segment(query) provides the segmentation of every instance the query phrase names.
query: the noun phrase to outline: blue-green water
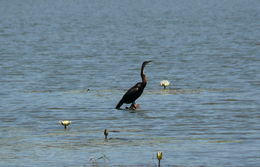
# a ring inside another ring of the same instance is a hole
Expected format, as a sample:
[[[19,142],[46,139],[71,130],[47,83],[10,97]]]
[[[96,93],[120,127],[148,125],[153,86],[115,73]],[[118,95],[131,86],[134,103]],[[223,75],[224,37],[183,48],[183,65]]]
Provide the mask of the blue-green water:
[[[0,166],[120,166],[156,166],[157,162],[155,155],[158,150],[164,152],[162,166],[182,166],[186,167],[197,166],[246,166],[255,167],[260,166],[260,24],[260,4],[258,0],[182,0],[164,0],[160,1],[136,0],[56,0],[34,1],[2,0],[0,4],[0,146]],[[140,66],[144,60],[154,60],[144,69],[149,80],[143,95],[136,101],[142,107],[134,113],[123,110],[114,110],[115,106],[126,90],[140,80]],[[68,119],[73,122],[67,131],[58,122],[58,120]],[[164,79],[171,81],[171,86],[164,91],[158,84]],[[105,142],[103,134],[105,128],[116,131],[109,134],[112,139]]]

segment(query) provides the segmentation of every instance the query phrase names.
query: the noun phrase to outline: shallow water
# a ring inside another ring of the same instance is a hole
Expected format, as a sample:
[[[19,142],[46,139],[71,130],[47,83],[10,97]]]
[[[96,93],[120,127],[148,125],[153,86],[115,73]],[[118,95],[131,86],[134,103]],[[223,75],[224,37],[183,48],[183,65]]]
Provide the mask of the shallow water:
[[[124,1],[113,0],[109,1],[102,0],[92,1],[75,0],[37,1],[28,0],[22,1],[0,1],[0,126],[0,166],[156,166],[157,162],[155,155],[158,150],[164,152],[162,166],[260,166],[259,146],[260,142],[260,74],[260,22],[260,5],[257,0],[215,1],[202,0]],[[142,106],[135,113],[124,110],[114,110],[115,106],[126,90],[140,80],[140,65],[145,60],[154,60],[145,69],[149,82],[141,98],[136,101]],[[68,119],[73,122],[66,131],[58,124],[58,120]],[[171,86],[164,91],[158,83],[164,79],[171,81]],[[104,140],[103,132],[105,128],[116,132],[110,132],[108,141]]]

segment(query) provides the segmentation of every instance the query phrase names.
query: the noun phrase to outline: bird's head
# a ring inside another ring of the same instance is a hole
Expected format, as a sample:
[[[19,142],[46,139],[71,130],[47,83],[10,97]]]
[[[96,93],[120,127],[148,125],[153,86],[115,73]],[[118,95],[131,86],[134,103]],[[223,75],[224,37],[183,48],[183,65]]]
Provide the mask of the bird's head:
[[[147,65],[148,63],[153,62],[151,60],[149,61],[144,61],[142,65],[143,67]]]
[[[153,61],[144,61],[142,65],[141,72],[142,82],[146,83],[147,81],[147,79],[143,71],[144,71],[144,67],[149,63]]]

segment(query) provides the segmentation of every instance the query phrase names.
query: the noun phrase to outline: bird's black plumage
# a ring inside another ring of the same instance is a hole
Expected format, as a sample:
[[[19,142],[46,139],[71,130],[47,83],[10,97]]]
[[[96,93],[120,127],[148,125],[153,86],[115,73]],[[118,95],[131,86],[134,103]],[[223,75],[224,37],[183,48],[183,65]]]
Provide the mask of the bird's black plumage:
[[[137,98],[138,99],[140,97],[143,92],[144,88],[145,88],[147,83],[147,79],[144,73],[144,68],[146,65],[147,64],[151,62],[152,61],[146,61],[144,62],[143,63],[141,69],[141,74],[142,82],[139,82],[128,90],[124,95],[117,105],[116,108],[117,109],[118,109],[125,103],[127,104],[132,103],[132,105],[134,105]]]

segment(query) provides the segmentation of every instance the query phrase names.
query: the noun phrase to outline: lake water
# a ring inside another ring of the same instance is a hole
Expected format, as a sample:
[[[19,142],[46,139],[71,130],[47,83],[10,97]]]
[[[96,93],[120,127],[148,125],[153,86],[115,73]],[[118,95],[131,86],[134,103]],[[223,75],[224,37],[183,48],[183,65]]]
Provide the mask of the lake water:
[[[39,166],[157,166],[156,151],[162,151],[164,155],[161,166],[179,166],[186,167],[203,166],[208,167],[233,166],[260,167],[260,21],[260,0],[164,0],[160,1],[150,0],[47,0],[43,1],[23,0],[1,0],[0,5],[0,145],[0,166]],[[144,69],[149,81],[142,96],[136,101],[141,108],[134,112],[113,109],[126,90],[140,80],[140,66],[144,60],[154,60]],[[57,121],[66,119],[71,120],[72,123],[66,131]],[[164,90],[159,84],[164,78],[171,82],[170,87]],[[108,142],[104,140],[103,131],[106,128],[110,130]]]

